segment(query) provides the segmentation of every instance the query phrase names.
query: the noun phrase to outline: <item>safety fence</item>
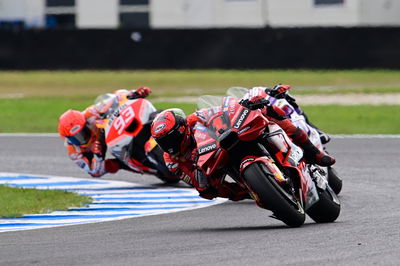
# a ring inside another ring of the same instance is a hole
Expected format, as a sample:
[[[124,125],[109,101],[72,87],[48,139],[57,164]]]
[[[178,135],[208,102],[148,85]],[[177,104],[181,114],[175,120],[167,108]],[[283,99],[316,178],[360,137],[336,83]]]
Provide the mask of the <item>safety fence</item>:
[[[300,28],[228,29],[155,30],[0,30],[0,69],[128,69],[206,69],[211,68],[234,69],[303,68],[345,69],[358,68],[400,68],[400,28],[392,27],[366,28]]]

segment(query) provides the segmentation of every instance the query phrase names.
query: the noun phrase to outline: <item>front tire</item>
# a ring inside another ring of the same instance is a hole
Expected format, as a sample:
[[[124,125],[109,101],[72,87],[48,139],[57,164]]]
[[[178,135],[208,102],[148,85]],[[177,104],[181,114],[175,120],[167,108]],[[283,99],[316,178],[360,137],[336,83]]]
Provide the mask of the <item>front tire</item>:
[[[257,163],[253,163],[246,168],[243,174],[246,183],[249,187],[258,197],[261,204],[267,209],[271,210],[278,219],[282,221],[287,225],[291,227],[299,227],[305,222],[305,213],[299,201],[283,190],[275,180],[272,173],[264,165]]]

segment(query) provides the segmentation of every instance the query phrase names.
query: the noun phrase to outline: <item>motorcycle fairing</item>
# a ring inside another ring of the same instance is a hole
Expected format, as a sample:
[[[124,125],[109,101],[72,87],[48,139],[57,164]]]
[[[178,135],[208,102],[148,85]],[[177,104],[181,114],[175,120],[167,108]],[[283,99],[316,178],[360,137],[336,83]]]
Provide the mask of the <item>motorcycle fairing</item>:
[[[272,174],[273,172],[274,177],[277,182],[281,184],[285,184],[287,180],[286,179],[283,175],[279,168],[276,165],[274,161],[270,158],[266,156],[259,157],[253,156],[248,156],[244,157],[240,165],[240,173],[243,173],[245,169],[249,166],[254,163],[261,162],[269,169]]]
[[[268,123],[268,120],[264,117],[260,111],[256,111],[252,112],[248,109],[240,105],[234,97],[224,97],[221,103],[222,103],[222,107],[211,106],[208,110],[208,118],[204,124],[197,123],[194,129],[194,134],[198,149],[199,156],[197,164],[202,168],[204,172],[208,175],[212,174],[228,157],[228,152],[220,147],[220,140],[231,132],[237,135],[238,140],[249,141],[257,138]],[[216,98],[214,97],[209,97],[215,102]],[[246,128],[246,130],[241,129]]]
[[[302,159],[303,155],[303,151],[299,147],[294,144],[283,130],[277,125],[271,122],[268,127],[270,133],[266,134],[263,138],[266,142],[269,151],[272,151],[275,157],[283,167],[289,168],[292,175],[295,173],[300,183],[301,191],[304,203],[306,209],[313,205],[319,199],[314,182],[313,181],[307,170],[305,162]]]
[[[145,124],[150,122],[150,114],[157,110],[148,100],[140,98],[140,99],[127,100],[122,103],[113,111],[111,116],[108,119],[105,129],[106,143],[113,155],[120,160],[124,160],[124,155],[126,152],[124,148],[128,147],[134,137],[137,136]]]

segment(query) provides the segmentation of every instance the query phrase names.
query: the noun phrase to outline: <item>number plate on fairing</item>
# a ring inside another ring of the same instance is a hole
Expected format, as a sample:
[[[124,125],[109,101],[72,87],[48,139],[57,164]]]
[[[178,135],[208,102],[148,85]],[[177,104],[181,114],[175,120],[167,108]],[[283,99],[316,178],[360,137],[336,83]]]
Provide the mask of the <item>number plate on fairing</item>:
[[[291,151],[289,155],[289,159],[290,159],[297,165],[298,165],[303,156],[303,152],[302,149],[295,145],[291,145]]]

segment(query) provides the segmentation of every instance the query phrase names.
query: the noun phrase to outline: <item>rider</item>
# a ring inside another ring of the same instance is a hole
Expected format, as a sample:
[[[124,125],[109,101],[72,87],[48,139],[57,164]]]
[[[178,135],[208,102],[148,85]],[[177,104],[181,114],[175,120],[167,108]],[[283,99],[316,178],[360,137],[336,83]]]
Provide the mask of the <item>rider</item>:
[[[107,173],[115,173],[120,169],[127,169],[118,159],[105,159],[106,152],[106,148],[104,136],[104,130],[96,126],[97,121],[101,119],[103,114],[111,106],[102,106],[102,107],[91,105],[82,112],[75,110],[68,110],[59,117],[58,131],[61,138],[65,140],[65,145],[70,159],[85,171],[93,177],[99,177]],[[130,99],[141,98],[147,97],[151,93],[151,89],[147,87],[140,87],[136,90],[129,91],[125,90],[118,90],[114,92],[117,97],[126,97]]]
[[[280,84],[278,85],[277,85],[272,88],[265,87],[261,87],[264,91],[265,92],[265,96],[269,95],[277,99],[285,98],[295,109],[295,110],[298,114],[303,115],[307,123],[308,124],[312,127],[316,129],[319,134],[321,141],[322,144],[325,144],[329,142],[331,138],[330,137],[327,133],[323,131],[310,122],[309,118],[308,117],[304,111],[299,107],[292,95],[288,94],[291,87],[290,85],[286,85]]]
[[[219,179],[208,178],[196,165],[198,154],[194,137],[194,128],[197,122],[202,123],[207,122],[208,112],[204,109],[196,112],[186,117],[183,111],[179,109],[168,109],[157,115],[153,122],[151,132],[153,137],[164,151],[164,158],[167,166],[171,172],[178,176],[185,182],[195,187],[203,198],[210,199],[217,197],[229,198],[231,200],[240,200],[250,198],[248,189],[242,187],[238,184],[225,181],[221,184],[214,184],[213,181]],[[335,163],[335,159],[322,152],[310,142],[305,132],[296,126],[288,119],[284,115],[283,111],[279,108],[275,106],[269,106],[263,110],[263,114],[270,120],[276,123],[283,128],[288,135],[293,139],[294,143],[303,148],[306,157],[309,162],[325,166],[331,165]],[[247,97],[242,101],[244,105],[248,105],[256,103],[262,97],[255,95],[255,97]]]

